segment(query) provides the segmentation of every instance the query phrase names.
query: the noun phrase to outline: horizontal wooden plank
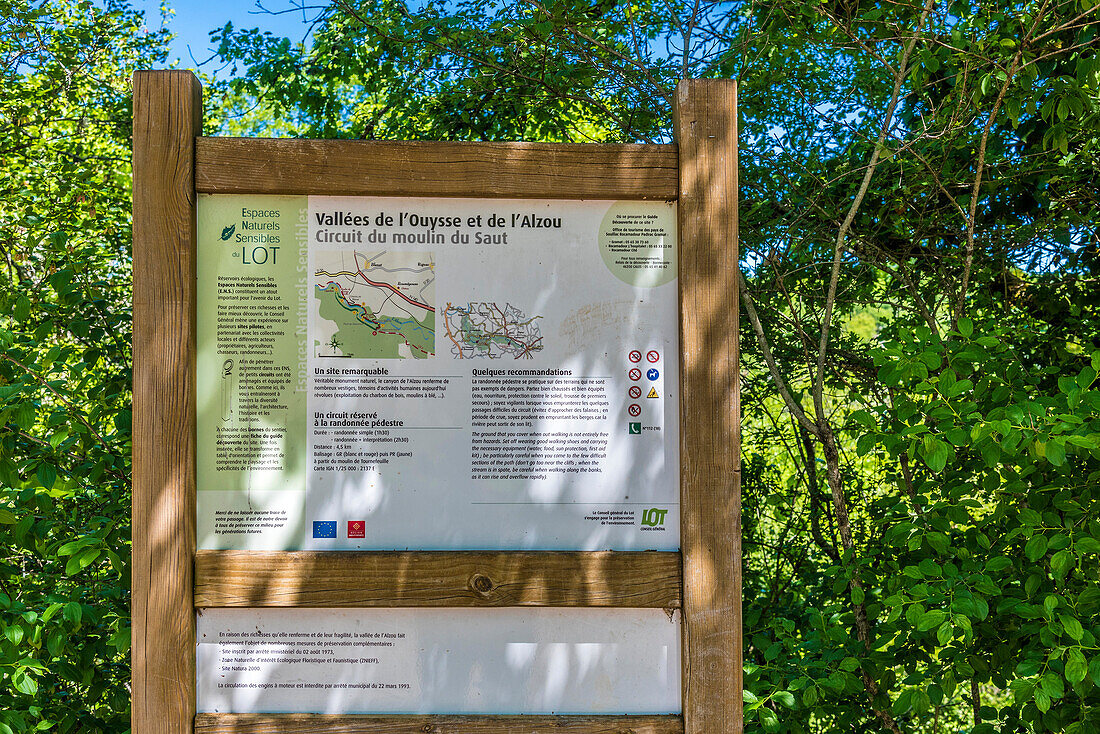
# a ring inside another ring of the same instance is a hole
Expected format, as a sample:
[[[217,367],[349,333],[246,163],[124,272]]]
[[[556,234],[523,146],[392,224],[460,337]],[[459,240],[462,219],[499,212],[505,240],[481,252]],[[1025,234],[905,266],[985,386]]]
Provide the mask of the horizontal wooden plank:
[[[195,607],[391,607],[414,606],[451,607],[546,606],[680,608],[681,595],[681,558],[677,552],[323,552],[206,551],[195,554]]]
[[[678,159],[675,145],[503,143],[321,140],[199,137],[196,141],[195,190],[205,193],[283,194],[576,199],[675,199],[678,194]]]
[[[517,715],[499,716],[423,715],[392,715],[388,716],[285,714],[199,714],[195,720],[195,734],[471,734],[682,734],[684,728],[681,716],[660,715],[562,716]]]

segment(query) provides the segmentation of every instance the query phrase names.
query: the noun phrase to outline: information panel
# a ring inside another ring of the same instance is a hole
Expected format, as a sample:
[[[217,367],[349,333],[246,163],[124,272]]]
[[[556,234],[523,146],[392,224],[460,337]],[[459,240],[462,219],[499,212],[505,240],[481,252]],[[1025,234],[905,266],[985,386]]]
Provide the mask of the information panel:
[[[209,609],[197,619],[198,711],[210,713],[413,713],[432,712],[509,714],[618,713],[676,713],[680,711],[680,615],[657,609],[543,608],[419,609]]]
[[[676,208],[673,203],[203,195],[198,201],[198,547],[212,549],[475,549],[676,550],[679,546]]]

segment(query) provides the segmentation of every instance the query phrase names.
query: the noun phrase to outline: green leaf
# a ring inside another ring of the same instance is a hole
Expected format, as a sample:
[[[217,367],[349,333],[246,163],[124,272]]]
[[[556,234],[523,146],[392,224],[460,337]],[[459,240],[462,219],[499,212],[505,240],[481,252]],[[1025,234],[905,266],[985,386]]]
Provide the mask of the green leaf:
[[[1037,674],[1041,666],[1038,661],[1030,660],[1019,662],[1015,669],[1016,674],[1021,677],[1030,677]]]
[[[971,319],[966,317],[961,317],[958,322],[958,326],[959,332],[963,337],[968,338],[972,336],[974,328],[974,325]]]
[[[48,463],[43,462],[38,465],[36,472],[37,478],[42,487],[49,489],[53,488],[57,477],[57,473],[55,467]]]
[[[64,605],[63,616],[64,620],[79,625],[82,618],[82,609],[80,604],[76,602],[69,602]]]
[[[24,638],[24,631],[21,625],[15,624],[5,628],[4,633],[6,638],[10,641],[13,646],[18,646]]]
[[[90,565],[100,558],[103,552],[103,548],[87,548],[76,556],[80,569],[82,570]]]
[[[1043,605],[1044,609],[1049,613],[1059,606],[1059,598],[1053,594],[1049,594],[1044,598]]]
[[[1043,535],[1039,534],[1032,537],[1026,544],[1024,550],[1025,554],[1029,561],[1035,562],[1046,554],[1048,545],[1047,538]]]
[[[20,295],[17,299],[13,315],[14,315],[16,321],[26,321],[30,314],[31,308],[30,302],[25,295]]]
[[[1057,439],[1053,439],[1045,444],[1045,456],[1049,462],[1055,466],[1062,466],[1065,462],[1065,450],[1063,445]]]
[[[1096,655],[1091,660],[1088,667],[1089,676],[1096,686],[1100,687],[1100,655]]]
[[[925,435],[923,439],[920,451],[921,457],[929,468],[934,472],[938,473],[944,469],[947,463],[953,456],[954,452],[950,445],[938,439],[931,435]]]
[[[1051,567],[1055,574],[1060,579],[1064,579],[1076,565],[1076,556],[1069,550],[1062,550],[1054,554],[1051,560]]]
[[[50,434],[48,441],[55,450],[69,435],[69,431],[66,429],[60,429]]]
[[[1042,691],[1049,695],[1051,699],[1058,700],[1064,697],[1065,691],[1064,683],[1062,677],[1051,671],[1044,674],[1040,680],[1039,685]]]
[[[1084,632],[1082,624],[1076,618],[1066,615],[1060,615],[1059,618],[1062,624],[1064,630],[1069,637],[1076,641],[1080,641],[1082,639]]]
[[[941,624],[937,630],[937,640],[940,645],[943,646],[947,645],[952,639],[954,635],[954,628],[950,621],[946,621]]]
[[[1077,378],[1078,386],[1083,390],[1087,389],[1095,382],[1097,375],[1097,370],[1090,365],[1083,368]]]
[[[67,640],[67,636],[59,629],[55,629],[48,635],[47,642],[47,648],[50,654],[55,657],[61,657],[65,644]]]
[[[12,677],[12,682],[16,690],[29,696],[34,696],[38,690],[38,683],[31,675],[27,673],[25,669],[19,669]]]
[[[66,556],[71,555],[82,548],[90,544],[99,542],[98,538],[89,537],[86,537],[63,544],[56,552],[58,556]]]
[[[946,615],[942,610],[929,610],[920,616],[917,623],[917,629],[922,632],[928,631],[939,626],[944,622]]]
[[[787,708],[792,709],[796,708],[796,698],[790,691],[779,691],[773,695],[773,698],[778,701]]]
[[[758,711],[758,715],[765,731],[777,731],[780,727],[778,718],[772,710],[762,706]]]
[[[891,708],[891,713],[896,717],[900,717],[909,711],[912,706],[912,700],[913,692],[911,688],[903,691],[894,702]]]
[[[1088,673],[1088,667],[1084,656],[1080,648],[1074,647],[1068,651],[1065,670],[1065,677],[1070,683],[1075,684],[1083,681]]]
[[[1006,569],[1010,568],[1013,564],[1010,558],[1003,556],[997,556],[989,560],[986,565],[986,570],[991,573],[997,573]]]
[[[1100,554],[1100,541],[1088,536],[1084,536],[1077,538],[1074,542],[1074,548],[1077,553]]]
[[[919,568],[923,575],[927,577],[940,577],[944,569],[937,563],[929,558],[925,558],[919,563]]]
[[[946,555],[950,546],[950,540],[946,534],[937,532],[930,532],[925,537],[931,547],[941,555]]]
[[[131,645],[131,627],[122,627],[115,632],[109,640],[108,644],[116,648],[121,653],[128,651]]]
[[[74,555],[66,563],[64,571],[67,576],[72,576],[81,570],[79,560],[79,556]]]

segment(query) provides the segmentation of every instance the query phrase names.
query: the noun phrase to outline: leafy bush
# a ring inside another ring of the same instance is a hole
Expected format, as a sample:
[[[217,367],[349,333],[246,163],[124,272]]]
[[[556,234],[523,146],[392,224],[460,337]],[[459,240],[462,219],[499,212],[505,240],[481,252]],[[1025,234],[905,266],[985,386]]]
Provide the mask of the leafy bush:
[[[0,734],[37,729],[59,731],[121,731],[129,728],[130,350],[130,74],[135,67],[149,67],[163,60],[164,33],[146,31],[142,18],[120,4],[67,1],[32,3],[2,0],[0,4],[0,55],[5,69],[0,99],[0,409]]]

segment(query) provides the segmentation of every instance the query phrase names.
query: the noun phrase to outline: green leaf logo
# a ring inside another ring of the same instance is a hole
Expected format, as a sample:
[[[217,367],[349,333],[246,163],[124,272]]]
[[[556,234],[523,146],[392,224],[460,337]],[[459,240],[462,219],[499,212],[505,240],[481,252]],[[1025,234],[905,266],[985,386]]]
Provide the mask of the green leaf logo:
[[[230,225],[222,230],[221,236],[221,240],[226,241],[230,239],[233,235],[235,231],[235,225]]]

